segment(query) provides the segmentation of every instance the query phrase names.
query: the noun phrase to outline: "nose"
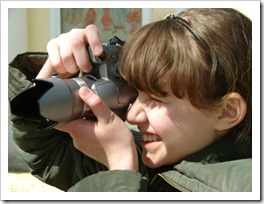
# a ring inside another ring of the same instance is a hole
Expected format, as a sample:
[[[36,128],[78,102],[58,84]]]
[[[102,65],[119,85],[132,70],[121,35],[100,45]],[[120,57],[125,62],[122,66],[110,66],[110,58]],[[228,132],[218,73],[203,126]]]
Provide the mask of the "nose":
[[[138,124],[147,122],[147,116],[142,104],[141,103],[138,99],[139,98],[137,98],[130,108],[128,112],[127,113],[127,120],[130,124],[134,125],[138,125]]]

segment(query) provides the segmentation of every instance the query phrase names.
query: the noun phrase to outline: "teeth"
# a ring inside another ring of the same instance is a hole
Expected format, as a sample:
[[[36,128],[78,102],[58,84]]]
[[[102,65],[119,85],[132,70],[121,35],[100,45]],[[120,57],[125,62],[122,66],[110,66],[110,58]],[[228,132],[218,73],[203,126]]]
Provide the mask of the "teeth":
[[[143,134],[142,139],[144,140],[142,141],[149,142],[161,140],[160,139],[158,136],[154,135],[147,134]]]

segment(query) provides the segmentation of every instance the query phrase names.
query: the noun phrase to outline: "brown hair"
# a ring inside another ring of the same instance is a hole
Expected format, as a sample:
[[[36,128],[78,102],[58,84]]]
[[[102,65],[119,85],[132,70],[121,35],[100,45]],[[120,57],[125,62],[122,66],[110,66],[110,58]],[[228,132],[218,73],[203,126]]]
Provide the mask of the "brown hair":
[[[239,12],[233,9],[190,9],[179,14],[179,17],[166,19],[151,23],[143,27],[130,38],[125,44],[122,50],[119,63],[120,74],[125,78],[132,87],[154,95],[163,96],[167,94],[163,88],[167,85],[174,95],[180,98],[188,98],[192,104],[198,108],[212,108],[216,106],[227,93],[234,92],[239,93],[247,103],[248,108],[247,113],[243,121],[233,130],[237,132],[236,136],[242,140],[251,133],[251,103],[252,81],[251,30],[251,20]]]

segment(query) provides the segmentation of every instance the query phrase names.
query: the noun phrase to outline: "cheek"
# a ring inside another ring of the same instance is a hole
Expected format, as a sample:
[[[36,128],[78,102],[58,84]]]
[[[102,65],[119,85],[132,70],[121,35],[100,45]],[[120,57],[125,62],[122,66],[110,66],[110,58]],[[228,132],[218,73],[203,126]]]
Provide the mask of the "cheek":
[[[216,140],[212,122],[201,115],[198,118],[196,114],[192,116],[186,118],[182,117],[174,118],[174,120],[171,120],[170,129],[174,131],[170,136],[170,138],[167,138],[167,143],[166,143],[168,150],[172,153],[178,154],[182,154],[182,158],[186,156],[202,149],[214,142]]]
[[[190,105],[186,105],[175,109],[171,109],[167,111],[168,118],[170,118],[171,122],[176,129],[183,134],[188,135],[198,136],[205,135],[212,135],[213,130],[214,126],[214,120],[212,114],[210,115],[203,112],[197,109]]]
[[[157,118],[150,121],[151,124],[155,131],[162,139],[163,143],[166,148],[167,156],[172,158],[176,160],[195,152],[207,146],[215,140],[213,126],[212,122],[209,117],[199,112],[196,112],[192,114],[181,111],[183,112],[176,111],[162,110],[161,112],[157,111],[158,112],[153,113],[151,118]]]
[[[160,136],[162,140],[158,147],[154,149],[156,151],[145,150],[145,161],[148,165],[153,166],[158,166],[167,164],[171,164],[177,162],[181,160],[185,157],[202,149],[210,144],[215,141],[214,125],[214,121],[212,117],[205,114],[194,108],[187,105],[183,106],[178,105],[176,106],[157,108],[146,111],[148,119],[148,121],[152,131]]]
[[[149,112],[147,112],[149,124],[154,130],[156,134],[158,134],[163,140],[163,138],[176,133],[178,128],[177,127],[176,119],[172,117],[168,114],[168,110],[164,108],[159,108],[161,109],[156,109]]]

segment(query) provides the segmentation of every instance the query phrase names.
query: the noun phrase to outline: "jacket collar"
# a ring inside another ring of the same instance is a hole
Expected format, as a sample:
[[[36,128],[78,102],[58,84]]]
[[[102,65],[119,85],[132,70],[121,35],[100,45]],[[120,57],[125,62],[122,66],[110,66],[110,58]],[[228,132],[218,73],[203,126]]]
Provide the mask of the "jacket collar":
[[[242,142],[237,142],[232,135],[231,133],[230,135],[228,135],[222,139],[203,149],[191,155],[184,159],[184,160],[192,162],[211,163],[215,163],[233,160],[248,158],[252,158],[252,139],[251,134],[248,138],[248,139]]]

